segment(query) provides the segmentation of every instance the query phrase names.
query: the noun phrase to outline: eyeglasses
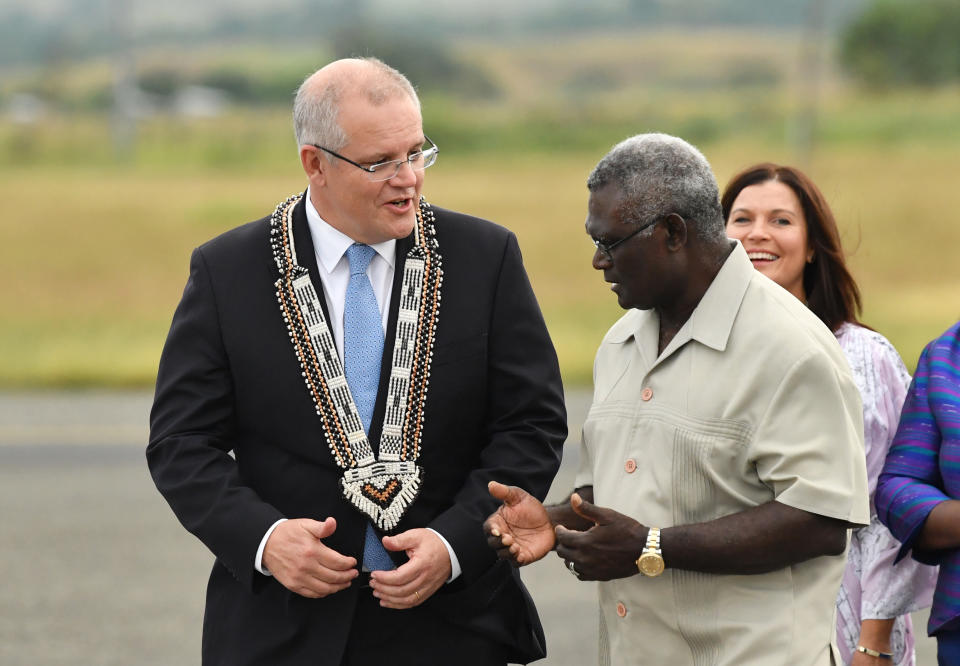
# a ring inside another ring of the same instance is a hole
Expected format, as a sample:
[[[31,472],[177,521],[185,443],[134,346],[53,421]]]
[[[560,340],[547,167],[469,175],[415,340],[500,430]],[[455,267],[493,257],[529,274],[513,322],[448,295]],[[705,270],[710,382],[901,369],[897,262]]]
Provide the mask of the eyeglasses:
[[[667,216],[662,216],[640,226],[624,237],[609,244],[604,243],[596,239],[591,237],[591,239],[597,250],[599,250],[608,261],[613,262],[612,252],[617,247],[646,229],[654,225]]]
[[[375,182],[380,182],[392,179],[397,175],[404,164],[408,164],[414,171],[421,171],[431,166],[436,162],[439,150],[436,144],[425,136],[425,140],[431,144],[429,148],[415,152],[404,159],[385,161],[365,166],[318,144],[309,144],[366,172],[369,180]]]

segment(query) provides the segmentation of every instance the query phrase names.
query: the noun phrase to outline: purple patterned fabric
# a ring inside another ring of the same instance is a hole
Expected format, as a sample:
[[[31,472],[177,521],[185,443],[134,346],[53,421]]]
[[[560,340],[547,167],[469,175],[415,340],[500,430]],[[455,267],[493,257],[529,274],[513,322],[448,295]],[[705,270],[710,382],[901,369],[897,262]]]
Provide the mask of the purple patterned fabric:
[[[941,566],[928,627],[931,636],[941,630],[956,630],[960,622],[960,549],[944,551],[923,551],[913,547],[929,513],[938,503],[951,499],[960,499],[960,321],[926,347],[922,354],[902,412],[899,427],[879,479],[875,500],[879,518],[903,544],[898,559],[912,550],[913,559]]]
[[[890,638],[893,663],[897,666],[913,666],[915,662],[913,630],[909,612],[930,606],[937,573],[936,569],[909,559],[894,565],[901,544],[879,520],[873,507],[873,497],[879,475],[895,432],[910,379],[908,372],[895,348],[880,334],[860,326],[846,323],[835,332],[850,366],[862,399],[868,485],[871,501],[871,525],[852,531],[846,568],[837,600],[837,641],[844,663],[849,664],[859,641],[861,622],[865,619],[895,619]]]

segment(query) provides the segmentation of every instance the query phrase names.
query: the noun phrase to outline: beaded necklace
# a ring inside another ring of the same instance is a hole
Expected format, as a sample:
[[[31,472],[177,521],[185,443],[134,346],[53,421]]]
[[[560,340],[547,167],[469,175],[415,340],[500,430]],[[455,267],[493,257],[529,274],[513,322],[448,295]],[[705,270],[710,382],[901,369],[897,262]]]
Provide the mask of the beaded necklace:
[[[354,403],[325,315],[307,269],[298,264],[293,234],[293,209],[304,195],[297,194],[280,203],[271,217],[271,247],[281,277],[275,282],[277,299],[306,385],[321,421],[326,441],[342,473],[340,484],[344,497],[384,531],[395,527],[420,492],[424,470],[416,463],[420,453],[428,385],[443,276],[432,208],[422,196],[416,211],[414,242],[403,264],[398,317],[378,456],[373,452]]]

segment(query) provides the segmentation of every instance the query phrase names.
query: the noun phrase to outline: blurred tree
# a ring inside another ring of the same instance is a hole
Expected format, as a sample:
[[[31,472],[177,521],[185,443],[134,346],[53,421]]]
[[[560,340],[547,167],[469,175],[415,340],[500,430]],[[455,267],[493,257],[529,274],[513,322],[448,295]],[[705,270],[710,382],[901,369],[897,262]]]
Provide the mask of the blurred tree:
[[[960,3],[956,0],[875,0],[864,13],[847,27],[841,38],[840,61],[848,71],[870,87],[881,88],[904,84],[930,86],[960,79]]]
[[[142,91],[161,98],[170,98],[178,88],[185,84],[185,77],[180,71],[170,68],[158,68],[141,72],[137,78],[137,85]]]
[[[219,66],[213,70],[199,75],[197,82],[202,85],[221,90],[227,93],[232,100],[243,103],[259,102],[255,88],[249,76],[238,68],[223,66]],[[289,97],[289,89],[286,96]]]
[[[501,90],[486,73],[474,64],[464,62],[455,57],[449,48],[439,40],[428,35],[405,32],[389,32],[362,21],[341,29],[332,36],[334,58],[374,56],[394,67],[407,76],[421,92],[439,92],[470,99],[494,99],[500,96]]]

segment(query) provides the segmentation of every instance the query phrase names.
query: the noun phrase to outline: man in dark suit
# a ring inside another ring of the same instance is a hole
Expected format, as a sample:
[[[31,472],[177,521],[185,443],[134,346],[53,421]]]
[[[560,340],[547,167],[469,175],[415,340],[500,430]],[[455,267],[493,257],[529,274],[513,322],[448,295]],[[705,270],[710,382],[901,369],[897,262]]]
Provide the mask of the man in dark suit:
[[[421,197],[424,170],[436,160],[437,148],[424,136],[418,98],[405,77],[377,60],[334,61],[304,81],[295,101],[294,120],[308,191],[280,203],[273,215],[230,231],[194,250],[188,281],[161,357],[147,456],[153,478],[180,521],[217,556],[208,585],[203,637],[204,664],[498,664],[530,661],[545,655],[543,634],[535,609],[515,570],[486,547],[481,524],[497,505],[485,490],[490,479],[506,480],[543,499],[558,467],[566,429],[557,359],[529,284],[513,233],[488,222],[428,205]]]

